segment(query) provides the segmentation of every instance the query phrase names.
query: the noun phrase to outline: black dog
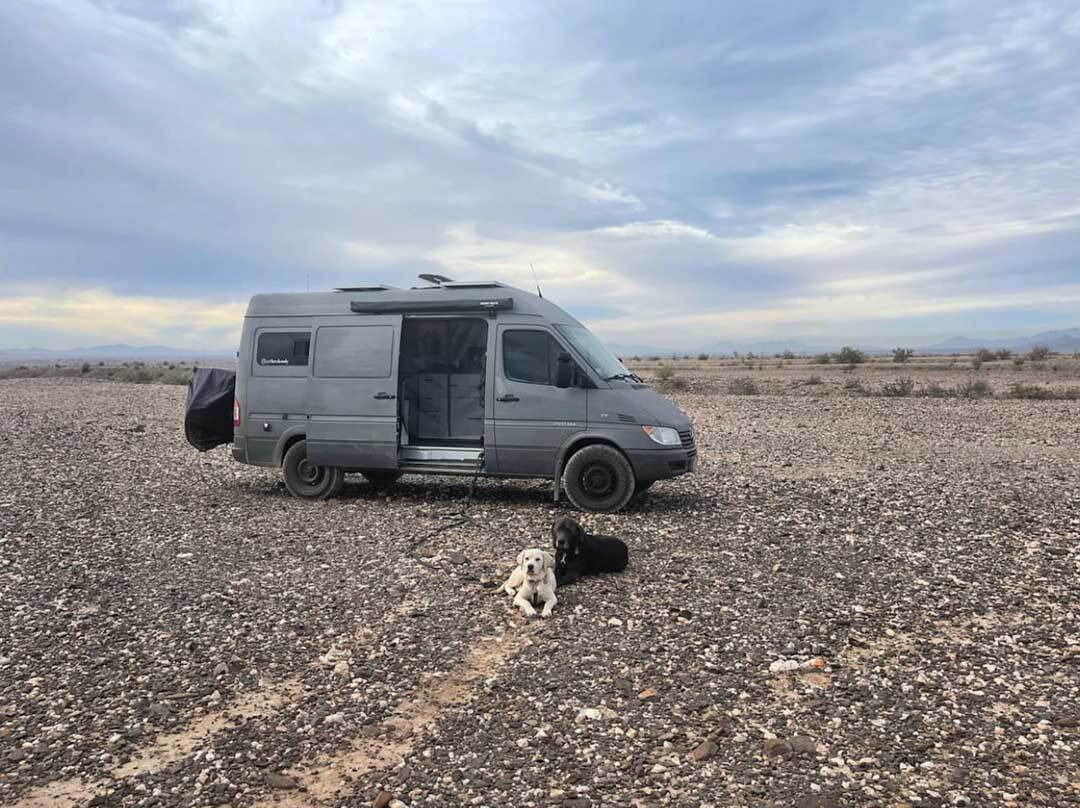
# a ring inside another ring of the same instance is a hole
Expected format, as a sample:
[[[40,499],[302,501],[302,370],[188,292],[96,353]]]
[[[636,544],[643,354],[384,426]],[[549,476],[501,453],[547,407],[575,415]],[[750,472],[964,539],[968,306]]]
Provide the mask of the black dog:
[[[587,534],[577,521],[569,517],[559,517],[551,526],[555,551],[557,586],[563,586],[573,582],[584,575],[624,571],[628,563],[628,547],[622,540],[609,536]]]

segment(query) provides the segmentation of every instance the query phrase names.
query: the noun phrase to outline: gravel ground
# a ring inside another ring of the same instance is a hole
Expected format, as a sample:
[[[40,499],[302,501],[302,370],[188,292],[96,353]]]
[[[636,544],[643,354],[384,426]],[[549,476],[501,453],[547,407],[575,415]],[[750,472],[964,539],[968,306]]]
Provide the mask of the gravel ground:
[[[316,805],[811,806],[1064,805],[1080,803],[1080,407],[1076,402],[679,395],[696,422],[703,454],[700,473],[657,486],[624,514],[583,518],[592,530],[621,534],[632,548],[628,572],[567,586],[550,621],[526,621],[492,588],[524,545],[548,542],[551,487],[537,483],[481,482],[467,521],[421,541],[466,492],[462,480],[406,477],[387,496],[352,478],[341,500],[312,504],[289,499],[274,472],[235,464],[225,448],[200,456],[182,441],[182,387],[42,379],[0,382],[0,604],[0,803],[27,808],[91,805]]]

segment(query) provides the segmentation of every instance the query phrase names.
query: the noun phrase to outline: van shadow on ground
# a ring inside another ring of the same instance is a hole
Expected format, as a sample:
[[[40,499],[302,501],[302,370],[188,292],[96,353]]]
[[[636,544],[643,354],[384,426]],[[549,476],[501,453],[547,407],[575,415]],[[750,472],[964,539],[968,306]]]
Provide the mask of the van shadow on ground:
[[[339,498],[343,501],[378,503],[390,498],[396,503],[445,507],[457,507],[464,504],[469,492],[469,480],[465,478],[450,481],[405,477],[388,487],[376,487],[358,475],[350,475]],[[494,480],[479,480],[473,495],[473,505],[516,507],[529,506],[571,512],[576,510],[564,494],[558,503],[553,503],[551,483],[543,481]],[[643,513],[670,514],[696,507],[704,501],[700,496],[683,491],[667,490],[659,485],[631,502],[621,513]],[[282,481],[260,481],[241,484],[246,494],[263,499],[291,499]]]

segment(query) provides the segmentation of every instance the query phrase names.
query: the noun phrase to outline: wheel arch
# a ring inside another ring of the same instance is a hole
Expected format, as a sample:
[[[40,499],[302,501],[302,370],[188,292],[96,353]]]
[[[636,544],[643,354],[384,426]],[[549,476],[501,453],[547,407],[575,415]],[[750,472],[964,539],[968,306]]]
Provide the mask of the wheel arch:
[[[556,457],[555,479],[560,479],[564,468],[572,455],[586,446],[600,444],[607,445],[617,450],[630,462],[629,457],[621,445],[608,435],[586,432],[584,433],[576,433],[567,440],[560,449]]]
[[[275,448],[273,457],[274,465],[280,467],[288,450],[297,442],[306,438],[306,425],[296,425],[285,430],[280,437]]]

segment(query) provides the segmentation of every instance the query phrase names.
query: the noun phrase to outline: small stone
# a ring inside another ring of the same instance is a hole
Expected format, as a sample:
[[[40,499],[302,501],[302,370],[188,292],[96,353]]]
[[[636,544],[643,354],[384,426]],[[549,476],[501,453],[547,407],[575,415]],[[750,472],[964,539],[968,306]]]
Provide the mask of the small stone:
[[[622,627],[623,621],[616,617],[612,617],[607,620],[607,625],[613,627]]]
[[[779,738],[771,738],[765,740],[763,747],[763,753],[766,758],[770,758],[777,757],[786,758],[791,756],[793,751],[791,745],[785,739]]]
[[[409,808],[408,804],[404,802],[399,799],[394,799],[389,804],[388,808]]]
[[[283,790],[290,790],[298,788],[298,784],[290,776],[274,772],[270,772],[265,775],[266,784],[272,789]]]
[[[817,745],[815,741],[807,736],[797,735],[789,737],[788,742],[794,755],[815,755],[817,750]]]
[[[653,774],[662,774],[668,771],[667,767],[659,763],[657,763],[652,767],[651,772]]]
[[[213,675],[216,677],[224,675],[228,673],[229,668],[227,662],[220,662],[213,668]]]
[[[388,807],[393,799],[393,795],[391,793],[384,790],[380,790],[373,800],[372,803],[372,808],[388,808]]]
[[[334,666],[333,671],[336,676],[344,680],[350,679],[350,668],[349,663],[345,660],[340,660]]]
[[[701,762],[715,755],[718,750],[717,744],[711,740],[705,740],[689,753],[690,758],[696,762]]]
[[[324,724],[342,724],[345,720],[344,713],[338,712],[326,716],[322,719]]]
[[[658,693],[655,688],[649,687],[638,693],[638,699],[642,701],[646,701],[654,699],[658,697]]]

